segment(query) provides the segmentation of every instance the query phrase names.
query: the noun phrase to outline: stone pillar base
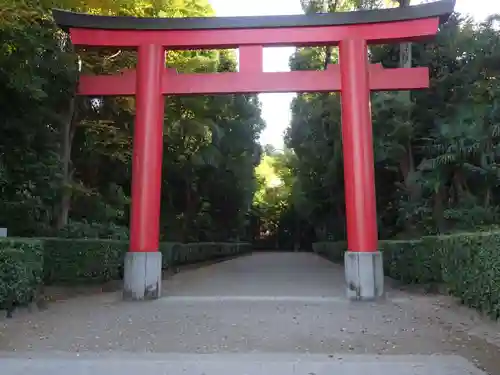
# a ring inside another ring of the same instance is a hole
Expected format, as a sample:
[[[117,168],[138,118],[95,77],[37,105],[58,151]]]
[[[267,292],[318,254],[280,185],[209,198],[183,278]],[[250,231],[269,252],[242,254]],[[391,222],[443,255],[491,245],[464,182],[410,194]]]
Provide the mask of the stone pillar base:
[[[158,299],[161,295],[162,269],[162,255],[160,251],[154,252],[128,252],[125,257],[124,270],[124,283],[123,296],[124,300],[130,300],[134,301]]]
[[[359,252],[347,251],[344,258],[345,266],[345,274],[347,286],[347,297],[351,300],[364,300],[371,301],[383,296],[384,282],[383,265],[382,252]]]

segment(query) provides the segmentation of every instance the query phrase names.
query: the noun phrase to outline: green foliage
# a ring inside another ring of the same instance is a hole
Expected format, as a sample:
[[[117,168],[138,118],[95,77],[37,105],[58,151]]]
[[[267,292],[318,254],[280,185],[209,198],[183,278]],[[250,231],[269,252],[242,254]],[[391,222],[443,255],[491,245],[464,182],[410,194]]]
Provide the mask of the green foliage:
[[[166,270],[175,268],[178,265],[180,265],[180,258],[179,254],[183,251],[184,245],[178,242],[162,242],[158,245],[160,246],[159,250],[162,254],[162,269]]]
[[[31,272],[36,269],[35,278],[37,286],[42,279],[42,265],[40,261],[43,256],[43,281],[46,285],[57,284],[96,284],[118,279],[122,277],[124,259],[129,247],[128,241],[119,240],[46,238],[38,240],[18,239],[0,240],[0,252],[4,247],[10,263],[21,259],[20,268],[8,272]],[[252,251],[249,243],[198,243],[184,244],[169,242],[162,242],[159,249],[162,254],[162,265],[165,270],[178,266],[213,260],[224,257],[243,254]],[[19,288],[13,285],[11,289],[24,293],[31,292],[31,288],[26,291],[24,285],[19,284]],[[32,283],[32,279],[22,278],[22,282]],[[17,255],[29,255],[21,258]],[[14,277],[14,273],[5,276]],[[38,258],[33,258],[35,254]]]
[[[44,240],[44,255],[45,259],[44,274],[44,281],[47,285],[54,284],[100,283],[112,280],[119,279],[120,274],[120,270],[123,265],[125,253],[128,251],[128,242],[116,240],[80,239],[70,239],[48,238]]]
[[[82,285],[97,284],[120,279],[123,275],[123,268],[124,258],[129,246],[129,241],[97,239],[71,239],[53,238],[35,239],[10,238],[0,240],[0,310],[5,309],[9,311],[16,307],[25,305],[33,301],[37,294],[41,285]],[[220,259],[226,257],[240,255],[251,252],[252,248],[249,243],[197,243],[185,244],[164,242],[159,245],[162,255],[163,269],[169,269],[179,266]]]
[[[52,207],[57,201],[57,195],[61,181],[58,151],[58,129],[65,116],[65,98],[71,97],[76,77],[76,57],[60,48],[63,36],[40,8],[14,2],[2,4],[0,28],[0,110],[2,114],[0,121],[0,190],[0,223],[11,228],[16,235],[29,236],[42,233],[47,230],[53,217]]]
[[[458,235],[443,236],[438,238],[437,244],[442,260],[442,278],[451,293],[459,298],[462,303],[486,313],[496,319],[500,319],[500,231],[479,233],[466,233]]]
[[[460,299],[463,304],[477,309],[495,319],[500,319],[500,231],[489,231],[487,232],[459,233],[450,235],[428,236],[418,240],[379,241],[379,247],[383,254],[385,275],[407,284],[444,284],[450,293]],[[346,242],[322,242],[313,244],[315,252],[333,261],[341,261],[346,247]]]
[[[120,279],[122,275],[124,258],[129,246],[128,241],[96,239],[69,239],[53,238],[35,239],[9,238],[0,240],[0,310],[6,309],[10,310],[17,306],[25,305],[31,302],[37,295],[39,288],[42,284],[48,285],[55,284],[62,285],[97,284]],[[160,247],[164,269],[218,259],[230,256],[240,255],[251,252],[252,248],[249,243],[201,243],[183,244],[162,242]]]
[[[76,222],[71,220],[68,224],[57,232],[57,236],[64,238],[84,239],[88,238],[122,240],[127,240],[129,231],[127,227],[117,225],[113,223],[103,224],[96,222],[89,223],[88,221]]]
[[[1,239],[0,242],[0,310],[5,310],[10,311],[17,306],[25,305],[33,301],[38,292],[38,288],[42,282],[43,258],[43,247],[42,241],[26,239],[19,240]]]
[[[297,159],[295,154],[291,149],[277,150],[268,144],[264,149],[264,154],[259,165],[256,169],[258,188],[254,196],[252,215],[254,219],[254,243],[259,249],[298,249],[310,246],[310,239],[307,235],[309,224],[296,213],[305,207],[301,195],[297,194],[299,190],[296,174],[296,167]]]
[[[417,238],[423,235],[472,230],[498,222],[500,199],[499,149],[500,99],[500,70],[494,62],[500,59],[500,32],[493,24],[494,18],[478,25],[455,13],[441,28],[433,42],[412,45],[413,66],[428,66],[430,73],[430,88],[420,91],[396,93],[378,92],[372,94],[372,106],[378,219],[381,238]],[[287,133],[286,145],[296,153],[296,187],[293,200],[302,202],[297,212],[315,228],[317,240],[345,239],[345,211],[341,130],[340,96],[333,94],[299,94],[292,104],[292,121]],[[289,62],[293,70],[322,69],[326,54],[322,48],[300,48]],[[399,65],[399,46],[372,46],[370,50],[371,61],[393,69]],[[326,1],[307,1],[306,4],[320,4],[324,10]],[[331,54],[331,63],[338,63],[336,49]]]
[[[199,262],[203,262],[209,260],[213,260],[225,257],[245,254],[251,252],[252,248],[250,244],[246,243],[190,243],[188,244],[180,245],[178,252],[176,255],[176,264],[182,265],[183,264],[191,264]]]
[[[81,49],[75,51],[68,38],[53,22],[50,11],[53,7],[96,14],[170,17],[203,16],[214,15],[208,0],[176,0],[131,2],[125,0],[113,1],[47,0],[39,1],[5,0],[0,11],[0,157],[0,226],[6,226],[13,236],[48,236],[127,239],[131,193],[132,145],[135,111],[133,98],[111,97],[89,99],[74,96],[80,64],[82,74],[114,74],[136,66],[136,55],[133,51],[109,49]],[[254,167],[258,160],[257,139],[264,125],[257,95],[165,97],[165,114],[161,220],[162,241],[225,241],[244,237],[248,213],[255,188]],[[196,51],[169,51],[166,60],[167,66],[183,72],[219,72],[236,70],[236,59],[233,51],[200,50]]]
[[[442,259],[439,251],[435,243],[439,237],[425,237],[420,240],[414,240],[380,241],[379,247],[383,254],[384,267],[387,275],[406,284],[432,284],[442,282],[441,269]]]
[[[335,242],[330,242],[324,241],[322,242],[315,242],[312,246],[313,250],[316,254],[320,255],[333,262],[342,262],[344,258],[344,254],[347,248],[347,244],[345,241]]]
[[[122,276],[124,258],[129,246],[128,241],[95,239],[71,239],[49,238],[44,240],[44,251],[45,257],[44,280],[46,284],[59,284],[100,283],[118,279]],[[162,255],[162,264],[164,269],[169,269],[177,266],[212,260],[222,257],[241,254],[251,250],[250,244],[234,243],[195,243],[185,244],[164,242],[159,244]]]

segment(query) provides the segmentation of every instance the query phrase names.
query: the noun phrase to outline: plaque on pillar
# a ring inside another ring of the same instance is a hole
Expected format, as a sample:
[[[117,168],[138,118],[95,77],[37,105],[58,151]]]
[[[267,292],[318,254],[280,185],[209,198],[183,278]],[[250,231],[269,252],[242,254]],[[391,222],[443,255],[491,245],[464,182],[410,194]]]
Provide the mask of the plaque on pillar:
[[[7,228],[4,228],[0,227],[0,237],[7,237]]]

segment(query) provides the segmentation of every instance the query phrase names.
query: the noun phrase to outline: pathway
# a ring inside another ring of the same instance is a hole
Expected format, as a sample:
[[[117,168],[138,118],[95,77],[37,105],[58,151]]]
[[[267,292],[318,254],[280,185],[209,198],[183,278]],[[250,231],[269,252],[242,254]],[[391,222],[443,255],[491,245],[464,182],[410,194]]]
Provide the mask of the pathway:
[[[374,374],[426,374],[447,375],[484,374],[474,364],[493,374],[500,374],[499,347],[468,333],[470,322],[464,322],[460,313],[436,305],[438,298],[413,295],[389,288],[387,300],[375,303],[353,303],[345,300],[342,268],[310,253],[259,253],[181,273],[164,282],[162,299],[143,303],[123,302],[119,293],[104,293],[51,304],[48,310],[33,314],[21,312],[9,320],[0,321],[0,374],[26,373],[59,375],[75,369],[78,374],[156,374],[237,375],[291,374],[318,375],[338,373],[359,374],[369,371]]]

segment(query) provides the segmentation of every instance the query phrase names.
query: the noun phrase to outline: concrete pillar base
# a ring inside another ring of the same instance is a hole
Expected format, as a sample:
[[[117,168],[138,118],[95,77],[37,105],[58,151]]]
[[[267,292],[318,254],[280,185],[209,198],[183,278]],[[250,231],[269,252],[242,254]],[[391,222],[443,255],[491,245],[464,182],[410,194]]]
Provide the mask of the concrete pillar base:
[[[162,255],[160,251],[154,252],[128,252],[125,257],[124,270],[124,283],[123,296],[124,300],[130,300],[134,301],[158,299],[161,295],[162,267]]]
[[[381,252],[359,252],[347,251],[344,258],[345,266],[345,274],[347,286],[347,297],[351,300],[364,300],[371,301],[383,296],[384,290],[383,257]]]

